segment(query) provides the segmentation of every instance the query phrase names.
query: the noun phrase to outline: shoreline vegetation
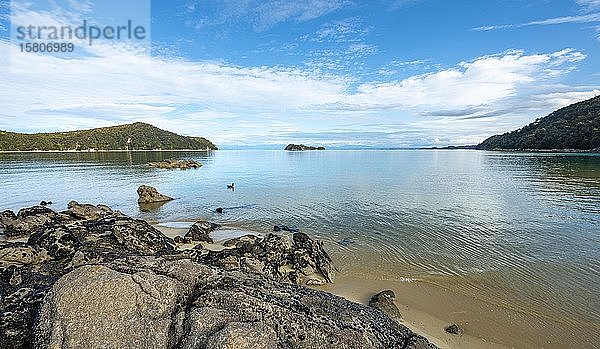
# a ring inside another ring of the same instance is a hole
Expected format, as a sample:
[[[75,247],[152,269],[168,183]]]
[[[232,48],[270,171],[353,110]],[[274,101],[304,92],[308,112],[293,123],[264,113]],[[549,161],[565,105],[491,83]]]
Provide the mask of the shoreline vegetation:
[[[131,124],[66,132],[44,133],[35,133],[31,134],[0,131],[0,151],[81,151],[85,152],[116,151],[153,151],[160,150],[164,151],[173,150],[202,150],[206,151],[219,149],[212,142],[207,139],[200,137],[183,136],[142,122],[138,122]]]
[[[537,119],[532,123],[514,131],[490,137],[478,145],[475,149],[482,150],[515,150],[542,151],[559,149],[568,152],[572,150],[596,152],[600,152],[600,95],[596,97],[561,108],[544,117]]]

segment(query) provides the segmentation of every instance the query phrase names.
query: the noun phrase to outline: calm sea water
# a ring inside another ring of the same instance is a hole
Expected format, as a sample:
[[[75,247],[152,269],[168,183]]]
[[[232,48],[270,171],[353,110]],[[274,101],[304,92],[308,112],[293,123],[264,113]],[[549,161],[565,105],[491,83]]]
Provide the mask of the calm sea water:
[[[387,280],[423,279],[441,277],[455,277],[460,291],[541,316],[560,318],[564,322],[600,329],[600,156],[583,154],[531,154],[466,151],[333,151],[311,152],[257,151],[220,151],[211,153],[10,153],[0,154],[0,209],[17,209],[46,200],[54,201],[53,209],[64,209],[69,200],[107,204],[130,215],[160,222],[191,221],[200,218],[265,232],[275,224],[292,225],[325,241],[342,273]],[[136,187],[146,183],[178,199],[150,212],[142,212],[136,202]],[[197,159],[205,165],[197,170],[157,170],[146,167],[145,162],[171,157]],[[226,190],[226,183],[236,182],[236,191]],[[225,214],[212,213],[216,207],[225,207]]]

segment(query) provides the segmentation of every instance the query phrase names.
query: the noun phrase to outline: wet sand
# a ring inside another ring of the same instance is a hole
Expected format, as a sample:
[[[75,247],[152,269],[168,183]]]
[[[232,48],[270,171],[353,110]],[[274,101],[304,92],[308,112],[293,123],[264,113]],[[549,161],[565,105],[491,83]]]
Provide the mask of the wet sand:
[[[396,304],[404,317],[406,326],[423,335],[442,348],[480,348],[484,349],[507,348],[596,348],[600,340],[600,331],[591,323],[589,328],[569,326],[557,320],[540,318],[531,314],[527,314],[469,297],[456,292],[439,284],[426,281],[413,281],[409,282],[380,280],[368,280],[342,276],[336,279],[334,283],[318,288],[365,305],[372,295],[386,289],[392,289],[396,294]],[[465,331],[462,337],[446,333],[444,327],[454,323],[458,325]],[[445,280],[449,285],[452,281]]]

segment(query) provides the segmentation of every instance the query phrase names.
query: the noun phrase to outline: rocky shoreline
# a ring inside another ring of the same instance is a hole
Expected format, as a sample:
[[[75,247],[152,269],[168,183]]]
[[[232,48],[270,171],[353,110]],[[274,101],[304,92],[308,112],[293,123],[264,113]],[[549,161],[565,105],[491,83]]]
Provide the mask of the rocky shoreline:
[[[0,244],[0,334],[0,348],[341,348],[436,348],[425,339],[402,325],[388,292],[374,297],[372,307],[360,305],[337,296],[299,285],[333,282],[335,268],[321,243],[300,232],[286,235],[269,234],[263,238],[248,236],[225,241],[227,248],[221,251],[208,251],[199,244],[193,249],[180,249],[176,242],[143,220],[134,219],[103,205],[80,204],[72,200],[65,211],[57,212],[42,206],[24,208],[17,213],[6,211],[0,213],[0,235],[7,236]],[[200,222],[191,227],[208,236],[215,225]]]

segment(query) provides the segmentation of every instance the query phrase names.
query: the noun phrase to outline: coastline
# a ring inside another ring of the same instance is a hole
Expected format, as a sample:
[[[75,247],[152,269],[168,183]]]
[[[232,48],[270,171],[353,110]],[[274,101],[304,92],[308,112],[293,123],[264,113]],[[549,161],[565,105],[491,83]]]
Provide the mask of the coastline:
[[[0,150],[0,153],[124,153],[135,152],[133,153],[142,152],[213,152],[219,149],[178,149],[168,150],[162,149],[140,150],[136,150],[112,149],[110,150],[41,150],[19,151],[14,151]]]
[[[591,150],[571,149],[483,149],[461,148],[400,148],[396,149],[360,148],[355,149],[328,149],[327,152],[338,151],[431,151],[469,151],[499,153],[508,153],[512,154],[516,153],[531,154],[580,154],[585,155],[596,154],[600,154],[600,150],[590,149]],[[147,150],[137,149],[130,150],[120,149],[111,149],[109,150],[29,150],[25,151],[21,150],[0,150],[0,154],[5,153],[7,154],[30,153],[34,154],[39,153],[63,153],[76,154],[99,153],[139,153],[150,152],[154,153],[169,152],[181,153],[188,152],[196,152],[207,153],[217,151],[243,151],[247,150],[280,151],[285,151],[281,149],[151,149]],[[290,151],[293,152],[303,152],[301,151]]]
[[[497,349],[520,348],[526,349],[547,348],[563,348],[570,345],[579,348],[594,348],[594,337],[590,335],[594,330],[593,323],[589,328],[568,326],[557,319],[544,318],[463,294],[452,287],[454,283],[461,282],[450,278],[407,280],[392,280],[370,279],[352,276],[352,270],[345,270],[343,274],[338,274],[333,283],[308,287],[316,290],[328,292],[356,303],[368,306],[370,298],[382,290],[391,289],[397,294],[395,302],[404,319],[403,324],[416,333],[425,337],[432,343],[441,348],[456,349]],[[172,238],[178,235],[184,235],[188,228],[170,226],[166,223],[149,222],[166,235]],[[225,248],[220,244],[225,236],[221,235],[213,244],[207,245],[203,243],[203,247],[212,250],[219,251]],[[444,328],[451,324],[456,324],[465,332],[459,336],[447,333]],[[223,227],[241,236],[245,228]],[[179,245],[184,249],[192,249],[195,244]],[[191,220],[176,223],[193,224]],[[253,231],[245,231],[249,233],[265,234]]]
[[[544,318],[536,315],[515,310],[509,307],[491,303],[463,294],[453,289],[451,280],[441,280],[437,282],[422,280],[407,282],[402,281],[355,278],[351,276],[343,276],[336,279],[334,283],[323,286],[321,289],[361,304],[367,304],[371,295],[384,289],[392,289],[396,294],[396,304],[404,317],[405,325],[442,348],[460,349],[494,349],[517,348],[529,349],[544,348],[594,348],[600,337],[597,325],[581,326],[570,326],[558,319]],[[446,333],[443,328],[451,324],[457,324],[465,331],[461,337]]]
[[[231,234],[241,237],[253,232],[231,227],[215,237],[214,246],[223,245],[220,251],[214,250],[210,234],[222,226],[200,220],[186,231],[187,245],[192,241],[202,243],[190,249],[185,248],[169,237],[147,221],[128,216],[105,205],[80,204],[71,200],[67,210],[57,212],[43,206],[22,208],[17,214],[9,210],[3,212],[1,221],[4,238],[0,244],[1,294],[0,310],[2,314],[0,348],[59,347],[63,348],[98,347],[146,347],[177,348],[181,347],[238,348],[319,347],[435,349],[435,345],[397,321],[389,307],[398,311],[385,295],[367,307],[324,291],[301,286],[312,282],[328,283],[335,269],[321,243],[304,233],[268,234],[262,238],[236,239]],[[168,235],[180,234],[185,227],[165,228]],[[26,243],[16,240],[26,237]]]

